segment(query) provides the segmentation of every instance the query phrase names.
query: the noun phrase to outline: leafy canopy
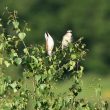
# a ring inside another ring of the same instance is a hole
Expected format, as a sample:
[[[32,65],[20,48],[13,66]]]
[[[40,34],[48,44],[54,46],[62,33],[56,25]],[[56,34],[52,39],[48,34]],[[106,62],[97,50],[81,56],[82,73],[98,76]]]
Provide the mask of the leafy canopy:
[[[9,12],[11,11],[6,10],[6,14],[7,18],[5,22],[1,18],[0,25],[0,73],[1,71],[0,78],[0,109],[3,110],[9,110],[14,109],[19,110],[23,110],[27,109],[30,99],[32,103],[32,105],[31,109],[42,110],[70,110],[68,109],[80,110],[78,109],[90,110],[91,107],[88,102],[87,102],[83,99],[77,99],[78,94],[80,93],[82,89],[81,88],[80,83],[84,68],[82,65],[80,65],[84,58],[87,52],[87,49],[85,49],[85,44],[82,43],[82,38],[79,39],[75,42],[71,43],[68,47],[63,50],[62,51],[60,46],[54,48],[54,51],[52,56],[47,56],[44,45],[30,46],[26,46],[25,41],[24,41],[28,31],[30,31],[26,23],[23,28],[20,28],[20,24],[17,18],[17,11]],[[69,74],[69,78],[73,78],[73,84],[69,87],[69,92],[64,94],[56,95],[55,94],[53,90],[54,85],[52,85],[52,82],[56,82],[60,80],[65,78],[65,73]],[[13,80],[10,76],[6,76],[4,72],[4,68],[9,68],[14,65],[19,66],[21,66],[23,71],[22,72],[23,77],[19,80]],[[106,108],[108,104],[104,102],[100,107]],[[31,85],[31,90],[27,82],[31,80],[32,84]],[[22,45],[22,49],[18,47]]]

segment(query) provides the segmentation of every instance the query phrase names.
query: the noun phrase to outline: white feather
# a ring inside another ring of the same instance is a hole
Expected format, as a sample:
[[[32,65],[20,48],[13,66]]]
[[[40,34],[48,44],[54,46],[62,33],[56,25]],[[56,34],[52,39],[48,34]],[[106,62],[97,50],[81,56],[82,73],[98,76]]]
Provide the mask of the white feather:
[[[47,41],[47,37],[48,39],[46,32],[45,34],[45,38]]]
[[[62,49],[63,49],[68,46],[68,44],[72,42],[72,33],[68,31],[67,32],[63,37],[62,44]]]
[[[49,33],[45,33],[45,36],[47,48],[46,47],[48,55],[51,56],[52,55],[52,51],[54,47],[54,41],[52,37],[51,37]]]

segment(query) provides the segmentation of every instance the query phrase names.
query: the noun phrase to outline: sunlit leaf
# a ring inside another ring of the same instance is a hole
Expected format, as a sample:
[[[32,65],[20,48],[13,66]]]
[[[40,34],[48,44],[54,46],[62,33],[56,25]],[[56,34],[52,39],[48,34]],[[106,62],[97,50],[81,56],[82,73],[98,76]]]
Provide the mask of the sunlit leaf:
[[[72,59],[76,59],[76,54],[72,54],[71,57]]]
[[[9,85],[12,87],[14,92],[17,92],[16,86],[17,88],[17,84],[18,83],[14,82],[13,83]]]
[[[28,50],[29,49],[25,48],[23,50],[25,54],[28,54]]]
[[[26,37],[26,33],[22,32],[18,34],[19,38],[22,40]]]
[[[36,74],[35,79],[37,82],[37,84],[40,79],[41,81],[41,75],[37,75]]]
[[[44,90],[46,88],[46,84],[41,84],[40,87],[41,90]]]
[[[0,27],[2,27],[2,24],[0,22]]]
[[[19,26],[19,22],[18,21],[14,21],[12,22],[15,29],[17,29]]]
[[[3,62],[3,58],[0,58],[0,64],[1,66]]]
[[[20,65],[22,61],[22,59],[20,58],[16,58],[15,61],[17,65]]]
[[[9,68],[10,64],[8,61],[4,61],[4,65],[5,64],[7,68],[8,66]]]

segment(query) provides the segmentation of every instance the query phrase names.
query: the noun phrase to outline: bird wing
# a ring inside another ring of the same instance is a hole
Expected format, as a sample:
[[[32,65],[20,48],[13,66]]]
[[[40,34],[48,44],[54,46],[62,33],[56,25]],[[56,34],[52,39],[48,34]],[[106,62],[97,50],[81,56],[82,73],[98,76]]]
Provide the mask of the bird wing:
[[[50,34],[48,32],[48,50],[53,50],[54,45],[54,41]]]

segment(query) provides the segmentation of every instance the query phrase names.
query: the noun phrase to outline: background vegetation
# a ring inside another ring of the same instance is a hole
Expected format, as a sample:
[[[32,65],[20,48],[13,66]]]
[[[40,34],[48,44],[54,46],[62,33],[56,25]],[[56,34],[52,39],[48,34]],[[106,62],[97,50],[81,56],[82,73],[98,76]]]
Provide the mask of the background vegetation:
[[[109,70],[110,64],[110,53],[109,49],[110,45],[110,36],[109,38],[110,32],[110,9],[109,5],[110,1],[108,0],[83,0],[85,1],[79,0],[33,0],[29,1],[25,0],[21,1],[22,0],[0,0],[0,6],[1,8],[0,13],[2,14],[3,10],[6,5],[11,9],[18,10],[19,14],[19,19],[21,20],[25,18],[25,19],[29,24],[32,30],[27,38],[27,42],[30,43],[36,44],[43,43],[44,45],[44,33],[45,31],[49,31],[51,35],[53,35],[55,41],[60,40],[61,42],[62,37],[65,33],[67,29],[72,29],[73,31],[73,35],[74,39],[78,39],[78,36],[83,36],[85,37],[85,41],[87,45],[90,50],[87,61],[85,64],[86,68],[86,71],[93,73],[104,74],[105,77],[105,75],[110,73],[110,68]]]
[[[51,34],[55,41],[55,42],[57,46],[57,41],[61,41],[62,40],[62,36],[67,32],[65,31],[69,29],[73,30],[73,36],[75,41],[80,37],[84,36],[84,41],[87,45],[87,47],[89,50],[88,55],[85,62],[84,60],[85,72],[86,73],[87,73],[83,78],[83,90],[80,95],[80,97],[87,98],[90,100],[94,99],[95,96],[96,100],[97,98],[94,92],[96,89],[98,85],[98,79],[100,80],[101,87],[103,98],[108,99],[110,100],[110,87],[109,83],[110,79],[110,68],[109,70],[110,64],[110,50],[109,52],[110,42],[109,44],[110,39],[109,34],[110,36],[110,27],[109,29],[110,21],[110,13],[109,0],[84,0],[86,1],[78,0],[54,0],[56,1],[48,0],[33,0],[29,1],[25,0],[18,0],[20,1],[14,0],[0,0],[0,6],[1,8],[0,13],[0,17],[3,17],[5,22],[6,18],[3,13],[4,11],[4,7],[8,6],[10,11],[11,10],[16,10],[19,12],[18,15],[18,19],[21,23],[21,29],[24,25],[25,23],[24,19],[26,21],[31,29],[31,30],[27,35],[25,41],[27,45],[31,45],[38,44],[45,45],[44,32],[47,31]],[[22,72],[21,67],[11,66],[13,67],[7,68],[9,74],[15,79],[19,79],[19,77],[22,77],[21,70]],[[60,89],[55,90],[57,91],[55,92],[63,92],[63,89],[67,90],[72,83],[71,80],[67,80],[59,82],[56,86]],[[22,49],[23,45],[18,48]],[[89,96],[93,96],[93,97],[89,97]],[[100,77],[102,80],[99,79]],[[17,73],[19,74],[14,74]],[[62,89],[60,88],[63,87]],[[22,101],[22,96],[21,99]]]

